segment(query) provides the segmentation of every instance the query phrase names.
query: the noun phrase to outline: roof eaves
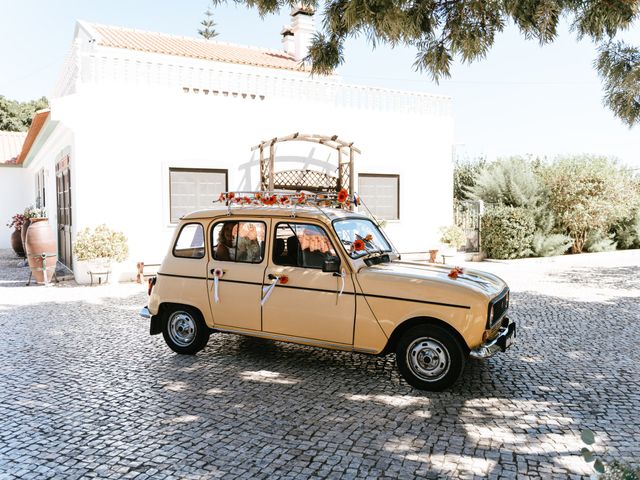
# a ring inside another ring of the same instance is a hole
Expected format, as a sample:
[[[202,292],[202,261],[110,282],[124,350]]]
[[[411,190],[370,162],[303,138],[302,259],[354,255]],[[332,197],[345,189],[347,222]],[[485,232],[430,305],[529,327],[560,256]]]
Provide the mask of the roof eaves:
[[[21,151],[16,161],[17,165],[23,164],[41,130],[50,114],[50,109],[44,109],[36,112],[31,125],[28,131]]]

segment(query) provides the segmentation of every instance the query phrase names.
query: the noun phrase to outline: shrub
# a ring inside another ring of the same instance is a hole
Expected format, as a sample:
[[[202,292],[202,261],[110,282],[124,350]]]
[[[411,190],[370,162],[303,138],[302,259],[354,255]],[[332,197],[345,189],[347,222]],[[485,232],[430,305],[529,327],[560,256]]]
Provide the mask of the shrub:
[[[74,252],[78,260],[83,261],[99,259],[108,259],[120,262],[126,259],[128,255],[127,239],[123,233],[110,230],[107,226],[103,224],[94,229],[86,228],[81,231],[73,245]]]
[[[466,244],[467,240],[466,236],[462,228],[458,226],[452,225],[453,226],[443,227],[440,229],[441,233],[440,241],[444,244],[449,245],[453,248],[457,250],[461,247]]]
[[[609,232],[615,237],[613,237],[617,244],[618,248],[623,249],[640,248],[640,209],[628,217],[618,220],[618,222],[612,226]]]
[[[578,253],[584,250],[589,232],[594,230],[607,231],[617,219],[627,216],[631,207],[637,199],[636,187],[630,174],[621,169],[612,161],[604,157],[588,156],[575,156],[557,159],[553,164],[541,169],[541,174],[547,191],[549,207],[555,215],[557,226],[573,238],[572,253]]]
[[[456,159],[454,165],[454,199],[458,200],[458,201],[470,199],[470,191],[475,186],[479,173],[486,165],[486,160],[481,157],[474,160],[462,160]]]
[[[534,256],[543,257],[562,255],[566,253],[573,243],[573,239],[567,235],[559,234],[546,234],[536,230],[532,240],[532,249]]]
[[[481,200],[486,203],[518,207],[524,207],[535,208],[540,199],[541,186],[536,174],[533,169],[530,162],[520,157],[511,157],[500,159],[486,166],[480,170],[474,185],[470,191],[473,198]]]
[[[607,234],[597,230],[588,233],[584,246],[584,250],[591,253],[603,252],[610,251],[614,251],[616,248],[616,243],[613,239],[613,235]]]
[[[534,215],[530,210],[523,208],[499,206],[488,209],[481,219],[482,248],[489,258],[503,259],[520,258],[532,255],[531,245],[535,229]]]

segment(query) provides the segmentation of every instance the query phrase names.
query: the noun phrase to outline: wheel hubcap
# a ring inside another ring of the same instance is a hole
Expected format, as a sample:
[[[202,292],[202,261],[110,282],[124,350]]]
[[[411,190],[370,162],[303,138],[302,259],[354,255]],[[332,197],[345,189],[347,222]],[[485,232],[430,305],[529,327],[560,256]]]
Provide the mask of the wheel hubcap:
[[[448,351],[440,341],[429,337],[423,337],[415,340],[410,344],[407,350],[407,364],[414,375],[422,380],[431,382],[439,380],[446,375],[450,367],[450,359]]]
[[[190,315],[185,312],[177,312],[172,314],[168,322],[168,332],[171,339],[175,344],[181,347],[189,346],[194,340],[196,332],[196,327],[194,319]]]

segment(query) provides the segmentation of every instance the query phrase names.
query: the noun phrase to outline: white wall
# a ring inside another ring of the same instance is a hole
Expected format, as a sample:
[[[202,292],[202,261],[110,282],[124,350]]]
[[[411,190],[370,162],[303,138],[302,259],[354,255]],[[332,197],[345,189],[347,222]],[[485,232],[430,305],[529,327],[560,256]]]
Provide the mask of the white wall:
[[[22,213],[26,207],[34,202],[34,186],[33,179],[27,170],[18,166],[0,165],[0,249],[11,248],[10,236],[14,229],[6,226],[14,215],[18,213]]]
[[[446,116],[388,112],[368,109],[344,108],[313,102],[292,102],[276,97],[257,100],[187,93],[148,88],[138,89],[84,85],[78,94],[64,99],[70,107],[64,114],[64,124],[74,132],[75,147],[72,166],[74,205],[74,231],[103,222],[129,236],[131,272],[137,261],[160,262],[165,255],[174,226],[169,223],[169,184],[168,171],[170,167],[219,168],[229,169],[230,189],[257,190],[259,181],[258,154],[250,149],[262,140],[297,132],[337,135],[352,142],[363,152],[356,159],[357,172],[400,174],[401,216],[400,221],[388,222],[387,231],[400,251],[425,251],[437,242],[437,229],[452,222],[452,179],[451,148],[453,140],[452,119]],[[298,142],[279,146],[277,153],[285,157],[312,157],[315,161],[337,160],[330,150],[316,144]],[[276,162],[276,168],[292,168],[291,163],[281,166]]]

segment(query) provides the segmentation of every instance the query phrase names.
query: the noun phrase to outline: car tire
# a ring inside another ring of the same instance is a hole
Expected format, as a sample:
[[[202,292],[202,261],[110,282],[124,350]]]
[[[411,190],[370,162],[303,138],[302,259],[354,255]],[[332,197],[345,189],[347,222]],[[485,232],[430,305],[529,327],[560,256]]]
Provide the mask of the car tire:
[[[199,311],[190,307],[184,306],[175,306],[165,310],[163,314],[162,331],[165,342],[175,353],[192,355],[197,353],[207,345],[210,334],[210,330],[206,325]]]
[[[407,330],[399,340],[396,351],[396,363],[401,374],[408,383],[417,389],[431,391],[441,391],[454,384],[463,372],[466,358],[463,348],[459,340],[449,331],[445,328],[437,325],[418,325]]]

